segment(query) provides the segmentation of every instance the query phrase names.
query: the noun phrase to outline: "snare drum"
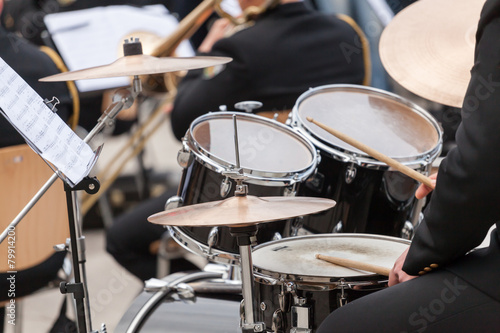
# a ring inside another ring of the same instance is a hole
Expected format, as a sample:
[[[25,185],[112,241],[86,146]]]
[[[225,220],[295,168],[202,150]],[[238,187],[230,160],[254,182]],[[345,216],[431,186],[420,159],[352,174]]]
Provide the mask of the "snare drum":
[[[313,233],[343,232],[380,234],[399,237],[412,238],[412,227],[418,223],[422,204],[413,197],[418,185],[416,181],[397,171],[392,171],[388,166],[344,142],[305,119],[310,117],[353,138],[423,174],[429,174],[431,164],[440,153],[442,146],[442,132],[438,124],[430,114],[415,104],[396,95],[369,87],[353,85],[328,85],[309,90],[300,96],[292,111],[291,126],[303,134],[320,150],[321,162],[314,177],[300,188],[299,195],[330,198],[336,201],[336,206],[331,210],[314,217],[305,217],[303,227]]]
[[[294,196],[299,187],[315,170],[320,160],[315,147],[304,137],[283,124],[260,116],[238,112],[219,112],[207,114],[196,119],[183,139],[183,147],[179,154],[179,164],[184,168],[176,200],[185,205],[221,200],[234,196],[236,184],[228,175],[235,172],[236,161],[233,116],[237,115],[237,127],[240,164],[245,178],[244,183],[248,184],[248,194],[255,196]],[[236,263],[239,257],[239,250],[235,238],[230,235],[228,227],[171,227],[171,234],[179,243],[191,251],[218,262],[227,263]],[[289,220],[258,225],[257,243],[261,243],[289,235]]]
[[[394,237],[364,234],[331,234],[293,237],[266,243],[255,247],[252,254],[254,271],[256,308],[260,322],[264,322],[270,332],[314,332],[324,319],[333,311],[351,301],[386,287],[389,278],[380,275],[338,266],[315,258],[316,254],[321,254],[365,262],[391,269],[396,259],[409,247],[410,241]]]

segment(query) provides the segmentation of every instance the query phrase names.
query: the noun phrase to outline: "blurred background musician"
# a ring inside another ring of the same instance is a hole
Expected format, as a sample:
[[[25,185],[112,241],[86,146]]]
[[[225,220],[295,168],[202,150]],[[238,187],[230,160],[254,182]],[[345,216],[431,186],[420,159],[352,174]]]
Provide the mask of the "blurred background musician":
[[[290,110],[300,95],[311,87],[335,83],[370,84],[370,75],[369,52],[364,35],[355,22],[346,16],[326,15],[314,10],[304,2],[295,0],[283,0],[257,17],[249,27],[235,32],[230,37],[225,36],[233,28],[231,22],[225,18],[216,21],[198,49],[198,55],[223,56],[234,58],[232,62],[216,68],[189,71],[180,83],[171,114],[171,122],[174,135],[179,139],[183,136],[193,120],[206,112],[219,110],[219,106],[226,105],[230,111],[235,103],[247,100],[255,100],[263,103],[262,108],[255,111],[277,111]],[[242,10],[265,5],[265,0],[240,0]]]
[[[3,25],[0,28],[0,57],[10,66],[43,98],[51,99],[54,96],[58,98],[61,103],[57,105],[58,115],[67,122],[73,111],[73,100],[78,99],[78,95],[70,93],[68,86],[65,82],[47,83],[38,82],[39,78],[61,72],[55,62],[62,63],[60,58],[52,58],[50,57],[56,55],[46,48],[41,48],[14,33],[9,32]],[[21,136],[4,117],[0,117],[0,147],[26,143]],[[0,5],[3,5],[4,0],[0,0]]]

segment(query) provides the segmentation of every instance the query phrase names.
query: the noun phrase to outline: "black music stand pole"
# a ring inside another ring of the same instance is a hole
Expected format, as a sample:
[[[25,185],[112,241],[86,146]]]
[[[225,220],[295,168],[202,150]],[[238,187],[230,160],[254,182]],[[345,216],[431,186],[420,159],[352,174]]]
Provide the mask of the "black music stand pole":
[[[82,281],[80,269],[80,265],[83,265],[86,261],[84,256],[80,256],[80,248],[78,244],[79,238],[77,231],[79,225],[77,220],[76,203],[73,194],[74,191],[83,190],[90,194],[94,194],[98,192],[100,185],[99,181],[94,177],[93,178],[85,177],[81,182],[72,188],[65,183],[64,188],[66,195],[69,222],[70,240],[70,248],[72,259],[74,278],[74,283],[60,282],[60,290],[62,294],[72,293],[74,297],[76,306],[77,327],[79,333],[88,332],[92,329],[89,316],[88,329],[87,326],[87,314],[85,308],[85,302],[84,300],[87,296],[85,285]]]

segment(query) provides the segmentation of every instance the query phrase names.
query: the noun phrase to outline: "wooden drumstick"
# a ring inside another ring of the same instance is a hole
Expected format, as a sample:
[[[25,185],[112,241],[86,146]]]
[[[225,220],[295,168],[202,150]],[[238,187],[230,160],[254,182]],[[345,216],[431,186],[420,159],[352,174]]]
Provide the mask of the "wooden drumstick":
[[[389,276],[390,271],[391,269],[381,266],[366,263],[353,260],[329,256],[320,254],[316,254],[316,258],[341,266],[365,271],[371,272],[385,276]]]
[[[391,167],[415,180],[421,182],[433,190],[435,186],[430,178],[393,159],[366,145],[352,138],[341,132],[316,121],[310,117],[305,117],[308,121],[313,123],[345,142],[362,151],[376,159],[385,163]]]

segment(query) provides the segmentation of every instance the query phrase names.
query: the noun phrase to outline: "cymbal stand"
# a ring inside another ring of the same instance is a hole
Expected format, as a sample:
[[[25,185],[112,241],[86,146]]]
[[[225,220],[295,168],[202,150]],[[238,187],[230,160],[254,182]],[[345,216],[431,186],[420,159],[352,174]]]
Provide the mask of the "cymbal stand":
[[[263,332],[265,328],[265,323],[255,321],[255,306],[253,301],[254,289],[253,264],[251,255],[252,251],[251,246],[256,244],[257,225],[252,225],[241,227],[230,227],[230,234],[236,238],[239,247],[242,282],[244,317],[241,323],[242,332],[248,333],[253,332]]]
[[[255,309],[253,299],[254,291],[254,284],[252,255],[252,245],[256,245],[257,224],[251,224],[253,225],[229,227],[230,235],[236,237],[240,255],[240,261],[242,280],[242,285],[244,316],[241,323],[242,332],[246,333],[255,332],[263,332],[265,328],[265,323],[261,322],[255,322]],[[248,186],[241,183],[245,178],[240,163],[237,124],[236,115],[233,115],[234,137],[236,161],[236,169],[237,173],[230,175],[236,182],[235,196],[240,196],[245,197],[248,193]]]

